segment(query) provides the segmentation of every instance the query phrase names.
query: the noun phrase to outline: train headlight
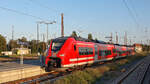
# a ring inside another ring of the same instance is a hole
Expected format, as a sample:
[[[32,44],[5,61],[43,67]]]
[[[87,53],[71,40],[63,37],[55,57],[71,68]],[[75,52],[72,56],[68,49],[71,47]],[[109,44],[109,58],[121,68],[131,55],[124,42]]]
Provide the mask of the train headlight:
[[[60,54],[60,56],[66,56],[64,54]]]

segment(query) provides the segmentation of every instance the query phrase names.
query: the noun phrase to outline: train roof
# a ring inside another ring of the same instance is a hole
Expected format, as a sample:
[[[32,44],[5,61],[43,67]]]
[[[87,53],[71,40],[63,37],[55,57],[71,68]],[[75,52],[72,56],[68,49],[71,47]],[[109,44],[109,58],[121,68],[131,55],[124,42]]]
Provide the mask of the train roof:
[[[97,43],[106,44],[106,42],[99,40],[90,40],[85,38],[79,37],[73,37],[74,39],[78,41],[91,42]]]
[[[65,40],[69,38],[73,38],[77,41],[78,41],[91,42],[104,44],[108,44],[106,42],[99,40],[90,40],[85,38],[79,37],[65,36],[67,37],[59,37],[52,40]]]
[[[68,39],[67,37],[59,37],[51,40],[55,41],[64,41]]]
[[[84,38],[80,37],[66,36],[64,37],[59,37],[52,40],[67,40],[69,38],[73,38],[77,41],[91,42],[103,44],[110,44],[120,46],[132,47],[134,46],[129,45],[125,45],[117,44],[109,43],[99,40],[91,40]]]

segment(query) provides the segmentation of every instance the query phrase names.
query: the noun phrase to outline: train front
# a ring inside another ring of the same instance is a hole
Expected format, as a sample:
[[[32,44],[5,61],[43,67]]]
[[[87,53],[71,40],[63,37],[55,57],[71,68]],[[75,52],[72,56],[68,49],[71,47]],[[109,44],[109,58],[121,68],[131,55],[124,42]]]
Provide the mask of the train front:
[[[51,71],[57,68],[61,68],[61,60],[63,56],[64,55],[60,52],[61,48],[64,44],[67,39],[68,38],[55,38],[57,39],[53,39],[50,44],[49,50],[47,51],[47,55],[45,63],[46,67],[45,65],[45,69],[48,73],[48,71]]]

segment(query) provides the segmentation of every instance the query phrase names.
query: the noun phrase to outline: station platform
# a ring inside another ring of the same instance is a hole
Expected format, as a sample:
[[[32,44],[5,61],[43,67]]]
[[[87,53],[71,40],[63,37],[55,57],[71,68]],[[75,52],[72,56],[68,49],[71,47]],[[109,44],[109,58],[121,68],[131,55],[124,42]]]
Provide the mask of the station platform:
[[[5,63],[0,63],[0,83],[3,83],[16,80],[20,79],[34,76],[39,75],[45,73],[45,71],[44,70],[39,67],[41,66],[26,64],[20,64],[13,62],[9,62]]]

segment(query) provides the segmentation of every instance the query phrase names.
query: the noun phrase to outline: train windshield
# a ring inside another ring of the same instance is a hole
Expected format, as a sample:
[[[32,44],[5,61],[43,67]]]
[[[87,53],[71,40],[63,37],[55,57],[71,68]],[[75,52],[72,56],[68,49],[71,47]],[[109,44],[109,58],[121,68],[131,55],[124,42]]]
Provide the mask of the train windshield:
[[[56,52],[60,50],[65,41],[66,40],[61,40],[63,39],[59,40],[54,40],[52,43],[52,51]]]

